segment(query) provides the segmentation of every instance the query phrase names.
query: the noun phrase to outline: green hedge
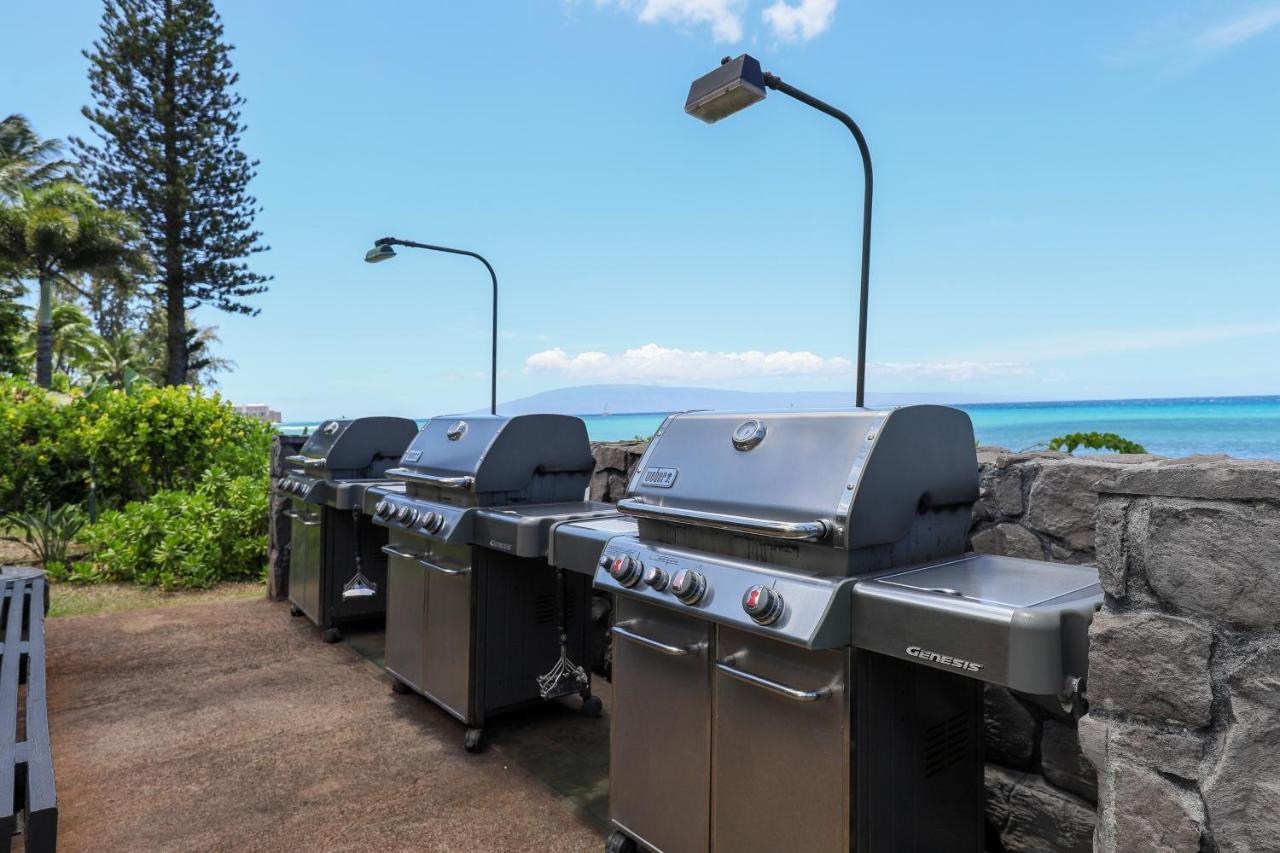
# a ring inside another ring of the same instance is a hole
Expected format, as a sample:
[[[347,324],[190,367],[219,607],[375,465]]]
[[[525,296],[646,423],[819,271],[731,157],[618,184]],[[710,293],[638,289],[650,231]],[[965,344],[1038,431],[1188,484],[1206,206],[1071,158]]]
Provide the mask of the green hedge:
[[[206,588],[222,581],[262,578],[265,569],[269,512],[265,478],[254,476],[231,476],[222,470],[210,470],[192,492],[160,491],[144,501],[128,503],[123,509],[107,512],[80,537],[90,550],[89,558],[71,567],[71,581],[127,581],[163,588]]]
[[[269,425],[238,415],[217,395],[204,396],[198,388],[137,386],[133,391],[101,390],[87,395],[50,393],[21,380],[0,380],[0,511],[33,511],[49,504],[83,503],[87,499],[91,472],[96,480],[99,505],[109,507],[147,498],[163,490],[193,489],[210,468],[219,468],[230,476],[261,476],[265,482],[272,431]]]

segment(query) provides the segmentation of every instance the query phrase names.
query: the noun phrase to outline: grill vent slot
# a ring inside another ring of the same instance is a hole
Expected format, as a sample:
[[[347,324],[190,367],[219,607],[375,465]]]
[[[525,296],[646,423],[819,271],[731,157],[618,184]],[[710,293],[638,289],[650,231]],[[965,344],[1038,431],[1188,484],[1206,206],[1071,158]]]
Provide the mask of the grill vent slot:
[[[964,760],[968,754],[969,745],[968,718],[965,713],[959,713],[926,729],[924,737],[925,752],[924,757],[926,778],[932,777],[946,769]]]
[[[555,598],[554,594],[544,594],[538,596],[535,601],[534,608],[534,614],[535,624],[544,624],[554,622],[555,618]]]

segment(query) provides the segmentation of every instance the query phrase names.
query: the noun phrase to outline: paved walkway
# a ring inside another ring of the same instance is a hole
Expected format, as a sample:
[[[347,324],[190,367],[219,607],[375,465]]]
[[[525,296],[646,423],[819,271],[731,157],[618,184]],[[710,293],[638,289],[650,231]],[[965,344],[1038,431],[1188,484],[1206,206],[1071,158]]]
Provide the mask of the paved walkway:
[[[575,713],[576,701],[493,721],[488,751],[472,756],[461,750],[462,726],[419,696],[394,696],[378,666],[345,645],[325,646],[307,621],[289,618],[286,605],[249,600],[56,619],[48,623],[49,711],[60,807],[59,841],[61,851],[600,851],[607,794],[607,719],[588,720]]]

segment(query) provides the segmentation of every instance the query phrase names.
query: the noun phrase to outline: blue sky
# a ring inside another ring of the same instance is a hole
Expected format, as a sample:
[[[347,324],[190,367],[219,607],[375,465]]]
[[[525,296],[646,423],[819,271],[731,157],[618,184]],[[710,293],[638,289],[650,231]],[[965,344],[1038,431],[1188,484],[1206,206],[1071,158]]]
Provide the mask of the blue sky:
[[[851,389],[861,178],[852,141],[838,123],[780,95],[711,127],[682,114],[688,83],[728,55],[748,50],[782,78],[848,110],[867,132],[876,168],[869,389],[1056,399],[1280,393],[1280,2],[890,4],[827,0],[541,0],[454,3],[220,0],[246,103],[244,148],[262,162],[253,188],[265,210],[257,221],[272,249],[255,266],[277,277],[254,319],[201,311],[200,321],[216,324],[237,370],[221,379],[222,391],[236,401],[268,401],[291,419],[370,413],[427,414],[480,407],[487,401],[488,288],[483,267],[468,259],[418,252],[375,267],[360,262],[371,239],[388,234],[476,249],[493,261],[503,286],[500,399],[571,384],[635,381],[751,389]],[[0,112],[25,112],[44,136],[83,134],[87,84],[81,51],[96,35],[101,6],[92,0],[7,3],[0,35]]]

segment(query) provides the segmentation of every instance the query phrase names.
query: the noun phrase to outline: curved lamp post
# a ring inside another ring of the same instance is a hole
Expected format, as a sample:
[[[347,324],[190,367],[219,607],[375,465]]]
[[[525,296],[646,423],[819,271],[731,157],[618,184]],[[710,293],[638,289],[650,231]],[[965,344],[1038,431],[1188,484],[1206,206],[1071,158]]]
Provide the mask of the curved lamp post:
[[[759,62],[749,55],[743,54],[735,59],[725,58],[717,69],[693,82],[686,103],[685,112],[705,122],[713,123],[764,99],[769,88],[779,91],[839,120],[851,131],[858,146],[864,170],[864,193],[857,367],[856,406],[864,406],[864,394],[869,283],[869,268],[873,181],[872,165],[866,139],[857,124],[844,112],[786,83],[774,74],[762,71]]]
[[[496,414],[497,342],[498,306],[498,287],[496,274],[491,264],[481,255],[471,251],[388,237],[375,240],[374,247],[365,254],[365,262],[376,263],[396,257],[393,246],[409,247],[472,257],[480,261],[489,272],[493,287],[492,310],[491,357],[491,414]]]

